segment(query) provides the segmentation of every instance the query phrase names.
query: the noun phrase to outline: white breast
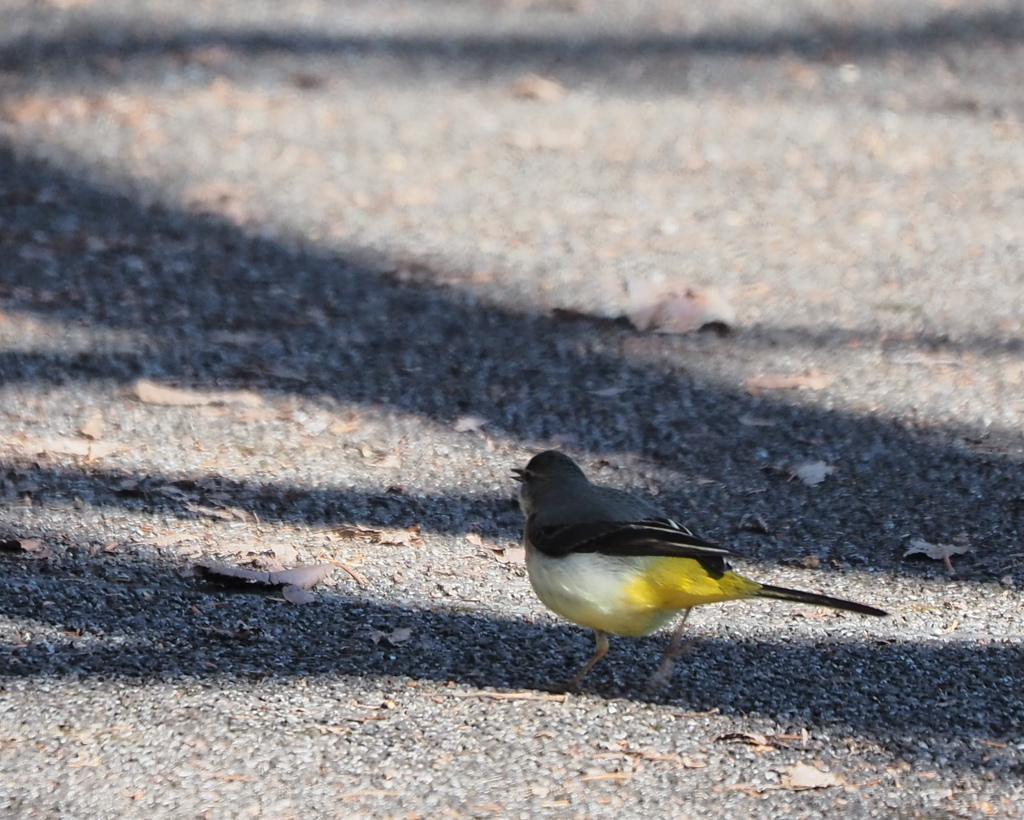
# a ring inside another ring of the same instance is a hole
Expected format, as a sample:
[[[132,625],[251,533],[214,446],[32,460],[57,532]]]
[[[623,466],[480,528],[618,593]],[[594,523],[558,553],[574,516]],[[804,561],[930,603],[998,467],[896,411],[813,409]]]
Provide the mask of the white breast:
[[[676,611],[659,611],[631,604],[626,594],[629,584],[644,567],[644,558],[615,558],[595,553],[577,553],[562,557],[551,557],[528,546],[526,558],[530,582],[539,599],[551,610],[577,624],[617,635],[631,636],[651,634],[674,617]]]

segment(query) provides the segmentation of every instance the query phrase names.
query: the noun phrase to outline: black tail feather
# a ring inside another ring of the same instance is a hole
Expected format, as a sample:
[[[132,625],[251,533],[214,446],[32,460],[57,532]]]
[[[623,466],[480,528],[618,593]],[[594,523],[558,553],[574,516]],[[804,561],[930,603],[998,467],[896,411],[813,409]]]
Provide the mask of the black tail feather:
[[[816,605],[873,616],[887,616],[888,612],[869,606],[833,597],[814,593],[767,585],[762,585],[760,589],[756,594],[758,597],[788,601]]]

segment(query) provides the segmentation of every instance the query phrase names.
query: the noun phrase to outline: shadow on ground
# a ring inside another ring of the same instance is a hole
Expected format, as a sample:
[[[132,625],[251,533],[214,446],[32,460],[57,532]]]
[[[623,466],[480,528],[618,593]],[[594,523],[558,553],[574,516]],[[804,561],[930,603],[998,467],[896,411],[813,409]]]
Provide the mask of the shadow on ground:
[[[807,552],[891,569],[908,537],[944,541],[961,534],[976,546],[977,568],[991,578],[1020,543],[1024,470],[1015,453],[986,446],[980,434],[822,409],[784,392],[759,396],[701,377],[706,360],[730,351],[799,343],[758,327],[681,344],[666,339],[662,355],[645,362],[630,346],[638,334],[619,325],[565,321],[492,304],[453,288],[394,281],[394,260],[339,256],[260,238],[212,217],[138,206],[136,202],[0,148],[1,253],[0,296],[5,311],[32,316],[56,338],[73,330],[115,337],[102,345],[10,344],[0,357],[4,385],[37,388],[95,383],[116,391],[143,377],[197,389],[247,389],[274,399],[295,397],[329,407],[361,407],[445,426],[467,413],[487,420],[494,439],[538,449],[563,440],[583,454],[629,453],[641,469],[671,471],[661,479],[664,506],[685,512],[696,528],[756,557]],[[276,521],[394,523],[411,512],[427,530],[460,532],[476,499],[408,498],[387,491],[350,493],[271,482],[217,480],[236,505]],[[170,510],[175,504],[145,488],[218,477],[128,474],[85,463],[58,466],[27,457],[9,465],[30,465],[35,474],[7,475],[8,497],[18,497],[21,481],[33,485],[35,499]],[[840,467],[826,483],[812,489],[792,480],[781,464],[820,457]],[[872,340],[861,335],[858,345],[930,351],[936,339]],[[1006,341],[976,338],[967,342],[973,352],[1010,352]],[[754,517],[767,522],[771,537],[749,532],[741,522]],[[363,488],[380,482],[380,474],[366,469],[359,477]],[[518,523],[511,513],[497,527],[511,537]],[[826,333],[802,337],[807,345],[827,346]],[[622,391],[607,398],[593,393],[611,385]],[[771,421],[771,426],[742,424],[749,417]],[[124,492],[126,479],[139,490]]]
[[[504,689],[542,689],[566,679],[591,650],[590,634],[568,626],[525,622],[477,611],[415,609],[328,593],[312,606],[295,607],[258,595],[225,592],[189,578],[175,566],[137,566],[135,578],[123,577],[130,563],[117,569],[52,572],[39,562],[16,564],[4,558],[0,613],[23,623],[25,634],[40,630],[53,599],[77,598],[80,602],[73,621],[59,624],[61,636],[0,647],[7,681],[23,677],[119,678],[139,680],[259,680],[269,677],[358,676],[388,687],[390,678],[430,680]],[[798,728],[810,724],[912,756],[924,740],[935,754],[979,741],[1011,741],[1019,736],[1024,710],[1018,689],[1024,661],[1020,646],[995,643],[914,643],[886,640],[785,642],[698,637],[677,666],[672,683],[653,700],[697,712],[714,709],[724,714],[768,718]],[[610,655],[592,674],[583,689],[602,696],[646,700],[644,686],[664,643],[661,638],[615,641]],[[392,645],[386,636],[407,627],[410,637]],[[980,752],[962,761],[969,767],[986,768]]]
[[[212,27],[174,32],[155,30],[151,19],[133,25],[98,15],[49,38],[35,34],[12,38],[0,48],[0,67],[10,72],[42,67],[49,72],[95,72],[108,81],[123,71],[137,81],[153,70],[163,74],[161,60],[187,61],[204,49],[223,49],[254,61],[291,55],[307,58],[369,56],[391,60],[416,77],[427,66],[464,74],[466,69],[493,72],[530,70],[545,64],[554,70],[578,74],[593,82],[615,85],[634,81],[638,74],[668,80],[677,60],[698,56],[791,57],[846,63],[876,57],[935,52],[951,46],[966,45],[976,48],[1009,47],[1024,41],[1024,14],[1018,9],[953,9],[924,21],[851,21],[847,23],[812,21],[804,26],[773,30],[740,24],[736,29],[677,34],[670,31],[636,33],[576,32],[571,38],[555,30],[552,34],[514,33],[503,36],[484,34],[331,34],[297,26],[291,31]]]
[[[125,334],[102,350],[8,349],[0,358],[3,384],[39,389],[78,383],[125,387],[143,377],[206,389],[239,388],[327,403],[370,406],[445,425],[466,413],[493,420],[495,436],[536,447],[564,437],[583,453],[627,453],[679,477],[662,492],[667,505],[696,501],[691,517],[698,529],[720,538],[736,537],[745,551],[762,558],[807,553],[895,573],[906,537],[940,540],[962,533],[978,550],[960,566],[979,580],[992,581],[1020,542],[1024,467],[1008,454],[972,450],[959,434],[757,396],[700,379],[702,357],[733,346],[765,343],[758,328],[676,349],[664,360],[645,362],[624,353],[633,331],[489,305],[459,290],[398,281],[394,260],[293,248],[207,216],[141,206],[135,201],[0,147],[0,296],[4,308],[56,327]],[[577,630],[471,613],[402,608],[332,596],[308,608],[281,606],[263,598],[203,591],[173,567],[145,565],[129,583],[97,574],[85,563],[56,566],[2,559],[0,612],[30,633],[42,623],[64,635],[0,648],[7,676],[246,677],[325,675],[396,676],[515,688],[538,687],[565,676],[589,652],[589,639]],[[709,709],[829,725],[901,749],[924,737],[942,744],[1016,736],[1024,713],[1019,694],[1022,660],[1019,646],[979,643],[764,643],[699,638],[663,697],[693,710]],[[193,515],[158,489],[178,481],[216,482],[218,492],[271,522],[401,524],[411,512],[431,533],[465,532],[467,520],[483,517],[506,536],[517,526],[507,498],[465,495],[415,497],[190,476],[132,474],[71,461],[55,466],[25,456],[2,465],[14,498],[23,480],[32,484],[35,504],[73,503]],[[637,673],[658,654],[659,641],[617,642],[614,656],[593,674],[592,692],[636,697]],[[823,454],[843,467],[828,483],[812,489],[790,481],[761,450],[787,460]],[[393,647],[370,634],[407,626],[414,637]],[[748,516],[771,523],[770,537],[742,530]],[[744,427],[739,418],[770,417],[772,427]],[[592,393],[611,384],[624,389],[609,401]],[[902,341],[909,350],[934,347],[933,338]],[[47,604],[56,599],[74,601],[72,616]],[[1020,29],[992,19],[991,36]],[[998,339],[976,339],[976,350],[999,349]],[[9,67],[19,59],[16,45],[2,58]]]

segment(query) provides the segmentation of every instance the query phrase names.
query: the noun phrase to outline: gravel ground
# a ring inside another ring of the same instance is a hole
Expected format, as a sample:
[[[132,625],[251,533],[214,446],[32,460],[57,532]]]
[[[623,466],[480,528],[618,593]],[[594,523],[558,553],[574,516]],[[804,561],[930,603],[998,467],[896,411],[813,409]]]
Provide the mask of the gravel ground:
[[[23,818],[194,817],[1024,818],[1024,546],[1024,9],[1019,2],[689,2],[665,0],[389,0],[169,3],[152,0],[0,0],[0,752],[0,816]],[[884,622],[760,601],[702,608],[691,619],[692,644],[664,692],[644,693],[666,636],[617,641],[578,695],[550,695],[591,652],[590,635],[543,610],[530,591],[516,546],[520,521],[508,470],[551,446],[566,449],[601,481],[652,495],[703,533],[748,555],[741,568],[758,579],[860,599],[893,612]],[[639,333],[622,320],[640,295],[667,287],[714,288],[737,312],[731,333]],[[307,604],[219,587],[193,574],[204,560],[269,569],[321,561],[341,564]],[[950,562],[903,555],[919,540],[952,547]],[[834,470],[818,485],[793,478],[800,466],[821,461]]]

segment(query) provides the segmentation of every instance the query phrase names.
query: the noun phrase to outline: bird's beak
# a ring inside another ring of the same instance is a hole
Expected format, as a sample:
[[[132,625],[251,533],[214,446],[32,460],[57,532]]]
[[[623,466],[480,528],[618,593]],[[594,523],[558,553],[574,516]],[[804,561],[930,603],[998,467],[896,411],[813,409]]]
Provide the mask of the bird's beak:
[[[513,480],[520,482],[526,482],[526,471],[521,468],[514,468],[510,471],[513,473]]]

